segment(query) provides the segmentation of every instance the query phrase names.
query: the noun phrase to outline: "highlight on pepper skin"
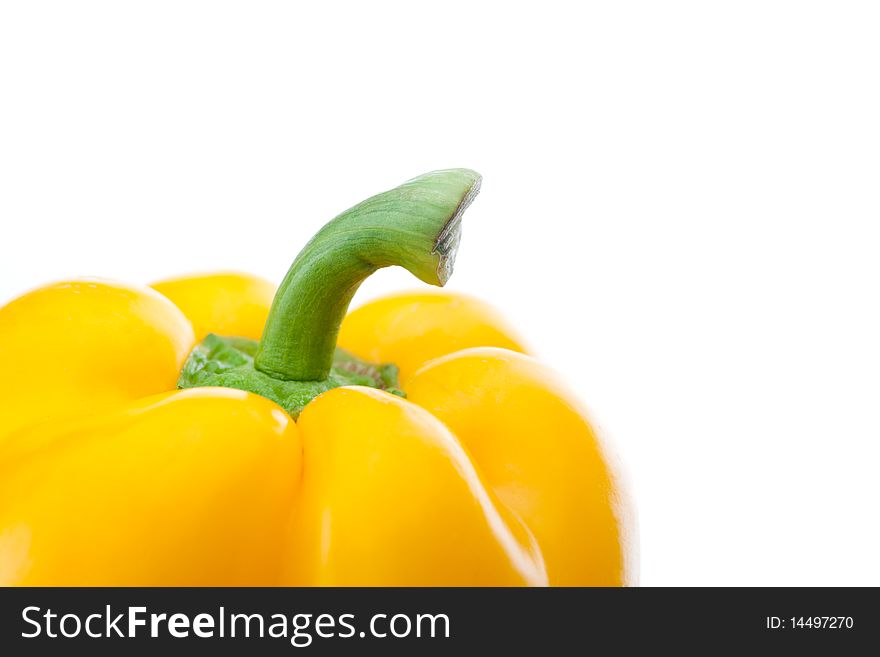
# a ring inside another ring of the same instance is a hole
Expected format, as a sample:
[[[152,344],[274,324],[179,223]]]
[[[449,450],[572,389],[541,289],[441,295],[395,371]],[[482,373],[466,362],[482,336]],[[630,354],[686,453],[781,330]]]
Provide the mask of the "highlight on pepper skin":
[[[638,583],[637,538],[633,506],[615,461],[578,398],[551,368],[529,355],[518,332],[488,303],[463,294],[413,291],[387,295],[347,312],[358,285],[380,267],[401,265],[424,283],[442,287],[452,272],[463,214],[480,189],[480,175],[464,168],[428,173],[364,201],[333,219],[304,247],[279,286],[246,273],[204,273],[156,282],[149,287],[95,279],[65,281],[28,292],[0,310],[0,586],[100,585],[507,586],[618,586]]]

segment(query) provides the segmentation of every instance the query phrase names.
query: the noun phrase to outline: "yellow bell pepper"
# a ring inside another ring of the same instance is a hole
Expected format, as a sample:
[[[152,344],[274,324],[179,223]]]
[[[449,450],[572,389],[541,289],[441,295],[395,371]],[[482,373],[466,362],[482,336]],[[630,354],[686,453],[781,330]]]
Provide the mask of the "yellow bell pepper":
[[[553,372],[526,353],[522,342],[489,305],[470,297],[454,294],[400,294],[373,301],[345,316],[359,283],[381,266],[402,265],[427,284],[444,285],[451,273],[464,211],[479,190],[479,175],[462,169],[429,173],[355,206],[326,225],[304,248],[279,287],[247,274],[224,273],[185,277],[141,287],[97,280],[70,281],[36,289],[0,309],[0,585],[622,585],[636,583],[633,512],[617,475],[580,403]]]

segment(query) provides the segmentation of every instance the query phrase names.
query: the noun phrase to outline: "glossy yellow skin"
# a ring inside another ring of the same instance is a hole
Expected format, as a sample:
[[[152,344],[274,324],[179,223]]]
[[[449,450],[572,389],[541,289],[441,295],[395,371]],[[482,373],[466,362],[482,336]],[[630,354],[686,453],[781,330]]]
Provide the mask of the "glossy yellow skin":
[[[236,272],[217,273],[177,277],[153,283],[151,287],[167,297],[179,307],[192,323],[197,341],[201,340],[210,332],[225,336],[238,336],[259,340],[276,290],[276,285],[257,276]]]
[[[123,406],[110,413],[54,423],[8,438],[0,447],[0,575],[0,585],[277,585],[281,580],[287,518],[296,493],[302,447],[293,420],[268,399],[229,389],[205,388],[166,393]]]
[[[304,445],[303,482],[298,513],[292,532],[290,585],[427,585],[539,585],[547,583],[540,554],[529,531],[495,499],[455,437],[431,414],[404,399],[370,388],[350,387],[331,390],[309,404],[298,419]]]
[[[343,321],[337,345],[364,359],[374,362],[391,362],[399,367],[401,382],[428,360],[466,348],[482,346],[500,347],[523,353],[527,352],[522,340],[493,307],[480,300],[466,295],[444,292],[415,292],[389,295],[372,301],[350,312]]]
[[[0,310],[0,432],[0,438],[18,428],[74,414],[87,414],[175,388],[180,369],[195,341],[190,323],[177,307],[161,295],[147,288],[97,280],[84,280],[58,283],[35,290],[11,302]]]
[[[602,444],[583,407],[553,372],[532,357],[498,348],[472,348],[430,361],[406,381],[408,399],[443,421],[462,443],[500,500],[523,520],[535,535],[542,552],[551,585],[617,586],[635,583],[635,530],[630,504]]]
[[[230,292],[237,285],[225,275],[184,278],[175,284],[178,307],[152,289],[95,281],[65,283],[35,291],[0,310],[0,585],[263,585],[606,585],[634,583],[633,540],[627,502],[586,414],[556,377],[533,359],[510,350],[523,346],[485,303],[449,295],[398,295],[367,304],[346,319],[342,345],[369,359],[403,361],[408,400],[367,388],[336,388],[307,405],[297,423],[272,402],[250,393],[214,388],[174,391],[178,370],[198,335],[209,331],[254,336],[265,289],[246,286],[238,302]],[[378,326],[384,327],[377,347],[369,348]],[[489,346],[447,354],[441,350]]]

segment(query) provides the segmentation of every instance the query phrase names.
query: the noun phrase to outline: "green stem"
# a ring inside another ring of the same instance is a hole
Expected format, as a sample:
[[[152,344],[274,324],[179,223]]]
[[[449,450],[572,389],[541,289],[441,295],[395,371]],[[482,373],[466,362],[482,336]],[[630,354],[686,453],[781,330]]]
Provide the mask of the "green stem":
[[[254,362],[255,369],[276,379],[291,381],[322,381],[329,376],[340,325],[355,292],[365,279],[380,268],[401,265],[425,283],[443,286],[451,275],[460,235],[461,215],[479,191],[481,178],[476,172],[465,169],[450,169],[421,175],[396,188],[373,197],[342,213],[322,228],[300,252],[282,282],[274,299]]]

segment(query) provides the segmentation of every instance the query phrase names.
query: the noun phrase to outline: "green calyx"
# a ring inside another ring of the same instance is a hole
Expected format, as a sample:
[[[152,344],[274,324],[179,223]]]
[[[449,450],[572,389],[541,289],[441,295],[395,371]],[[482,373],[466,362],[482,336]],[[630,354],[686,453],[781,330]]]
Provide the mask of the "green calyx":
[[[215,386],[234,388],[259,394],[274,401],[287,410],[293,417],[297,417],[302,410],[314,397],[332,388],[348,385],[359,385],[381,389],[400,396],[406,396],[398,387],[398,370],[394,364],[374,365],[361,360],[337,347],[329,374],[325,379],[314,381],[289,381],[275,378],[254,368],[254,357],[258,349],[259,342],[247,338],[225,337],[209,334],[191,353],[182,370],[178,384],[180,388]]]
[[[391,364],[370,364],[336,347],[339,328],[354,294],[363,281],[380,268],[399,264],[425,283],[443,286],[451,275],[460,238],[461,215],[478,193],[481,179],[478,173],[463,168],[431,172],[354,206],[325,225],[302,249],[278,289],[260,343],[242,338],[209,335],[193,350],[184,366],[178,384],[179,388],[221,386],[254,392],[275,401],[295,417],[317,394],[342,385],[365,385],[403,395],[397,388],[397,368]]]

